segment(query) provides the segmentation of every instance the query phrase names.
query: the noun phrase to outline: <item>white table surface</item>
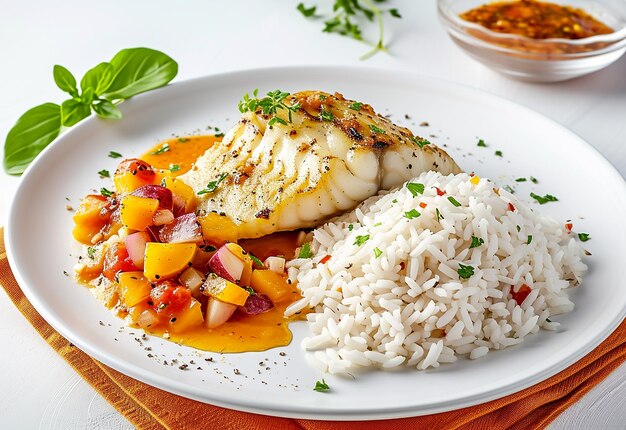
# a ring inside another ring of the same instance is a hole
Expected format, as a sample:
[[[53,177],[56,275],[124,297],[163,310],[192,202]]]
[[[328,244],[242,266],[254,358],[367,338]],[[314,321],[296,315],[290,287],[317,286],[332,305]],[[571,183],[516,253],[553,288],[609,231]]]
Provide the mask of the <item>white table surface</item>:
[[[52,77],[52,65],[61,63],[78,76],[97,63],[109,59],[119,50],[127,47],[146,46],[161,50],[179,62],[178,80],[246,68],[292,65],[324,64],[403,69],[460,83],[500,95],[538,111],[576,132],[608,158],[622,174],[626,174],[626,56],[605,70],[583,78],[559,84],[530,84],[510,80],[489,70],[465,56],[448,38],[437,19],[434,0],[408,1],[391,0],[405,18],[388,22],[386,28],[391,55],[379,54],[364,63],[357,58],[368,49],[356,41],[320,32],[322,23],[305,21],[295,9],[296,1],[276,0],[185,1],[176,3],[159,0],[109,1],[81,0],[50,2],[27,0],[14,1],[2,0],[0,4],[0,134],[3,138],[19,115],[31,107],[47,101],[61,102],[63,95],[55,86]],[[127,429],[133,427],[71,369],[37,334],[4,294],[0,292],[0,429]],[[561,415],[549,428],[556,429],[626,428],[626,364]],[[0,225],[6,224],[8,206],[20,179],[1,172],[0,177]]]

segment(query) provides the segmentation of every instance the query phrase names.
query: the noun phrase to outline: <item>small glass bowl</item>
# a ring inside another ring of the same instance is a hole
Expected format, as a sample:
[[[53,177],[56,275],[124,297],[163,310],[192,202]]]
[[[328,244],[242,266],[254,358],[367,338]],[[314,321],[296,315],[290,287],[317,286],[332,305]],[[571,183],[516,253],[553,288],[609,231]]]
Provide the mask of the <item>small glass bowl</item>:
[[[560,4],[576,7],[584,10],[613,29],[613,33],[574,40],[557,38],[551,39],[534,39],[517,35],[494,32],[478,24],[463,20],[459,15],[471,9],[485,4],[485,0],[438,0],[438,14],[453,41],[474,59],[499,72],[520,80],[539,82],[555,82],[575,78],[601,69],[616,61],[626,50],[626,0],[555,0]]]

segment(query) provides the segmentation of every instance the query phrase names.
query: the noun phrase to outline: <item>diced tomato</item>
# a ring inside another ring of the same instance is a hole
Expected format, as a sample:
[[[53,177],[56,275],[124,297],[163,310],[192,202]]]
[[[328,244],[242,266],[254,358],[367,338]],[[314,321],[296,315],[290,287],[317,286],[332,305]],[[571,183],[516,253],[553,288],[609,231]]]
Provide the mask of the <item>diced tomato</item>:
[[[156,285],[151,291],[150,296],[154,309],[160,314],[172,316],[178,313],[186,307],[191,300],[192,294],[190,289],[182,286],[171,280],[165,280]]]
[[[511,203],[509,201],[508,206],[508,210],[514,212],[515,212],[516,209],[515,206]]]
[[[573,228],[573,223],[566,223],[565,226],[568,233],[572,233],[571,232]]]
[[[442,195],[446,194],[446,192],[442,190],[437,187],[435,187],[437,192],[438,197],[439,196],[444,196]]]
[[[420,202],[419,205],[421,208],[426,208],[427,206],[427,204],[423,202]]]
[[[134,158],[123,160],[119,165],[115,173],[117,175],[119,175],[128,172],[137,177],[143,180],[150,184],[153,180],[156,174],[153,167],[148,163],[142,160]]]
[[[319,263],[322,264],[323,264],[327,262],[331,259],[331,255],[327,255],[325,256],[321,259]]]
[[[520,305],[522,304],[524,300],[525,300],[532,290],[531,289],[528,285],[524,284],[522,284],[522,285],[517,292],[511,290],[511,294],[513,299]]]
[[[122,272],[136,271],[140,270],[134,264],[131,259],[125,246],[122,242],[118,242],[108,249],[105,256],[104,263],[103,275],[113,282],[117,273]]]

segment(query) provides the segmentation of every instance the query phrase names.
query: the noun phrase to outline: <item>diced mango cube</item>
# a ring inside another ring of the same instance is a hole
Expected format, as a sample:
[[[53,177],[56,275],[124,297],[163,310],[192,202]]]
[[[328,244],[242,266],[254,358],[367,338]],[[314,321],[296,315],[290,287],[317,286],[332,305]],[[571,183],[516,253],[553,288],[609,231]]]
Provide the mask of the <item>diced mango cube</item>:
[[[210,273],[203,285],[203,294],[207,294],[221,301],[239,306],[243,306],[249,296],[249,292],[243,288],[225,279],[220,277],[213,273]]]
[[[193,259],[198,245],[191,243],[161,243],[149,242],[146,246],[144,265],[144,274],[148,279],[153,281],[166,279],[174,276],[186,268]]]
[[[180,333],[184,332],[194,327],[200,326],[204,321],[200,302],[192,298],[190,301],[188,306],[175,315],[175,317],[171,318],[169,324],[170,328],[173,332]]]
[[[258,293],[267,295],[273,303],[277,303],[289,297],[292,291],[292,287],[287,282],[285,277],[271,270],[254,270],[251,277],[250,286]]]
[[[127,308],[133,307],[150,297],[151,287],[150,281],[146,278],[142,272],[135,271],[137,272],[120,272],[118,275],[119,292],[121,300]]]
[[[229,218],[213,212],[199,218],[202,229],[203,236],[206,241],[219,247],[229,242],[237,242],[238,238],[237,227],[235,223]]]
[[[197,196],[192,188],[183,181],[179,179],[172,177],[165,177],[163,181],[166,188],[170,189],[174,194],[180,197],[185,200],[185,213],[189,213],[194,212],[197,206],[198,202]]]
[[[144,230],[153,223],[153,217],[159,207],[159,201],[160,200],[129,195],[123,198],[121,203],[120,214],[121,220],[124,226],[130,229],[140,231]]]

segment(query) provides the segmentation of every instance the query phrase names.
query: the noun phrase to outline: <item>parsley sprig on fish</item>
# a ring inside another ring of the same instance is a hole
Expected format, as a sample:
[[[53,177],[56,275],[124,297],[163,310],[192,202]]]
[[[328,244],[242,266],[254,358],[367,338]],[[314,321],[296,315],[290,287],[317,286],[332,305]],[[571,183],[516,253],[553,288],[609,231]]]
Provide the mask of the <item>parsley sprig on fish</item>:
[[[298,111],[301,107],[299,103],[288,105],[283,101],[291,94],[278,89],[273,91],[268,92],[266,97],[260,98],[258,96],[258,89],[253,90],[252,97],[251,97],[246,93],[238,104],[239,111],[242,113],[251,111],[254,112],[260,109],[263,114],[272,116],[268,123],[269,127],[277,123],[287,126],[287,122],[280,117],[276,116],[279,110],[287,110],[289,122],[290,124],[292,121],[292,113]]]

